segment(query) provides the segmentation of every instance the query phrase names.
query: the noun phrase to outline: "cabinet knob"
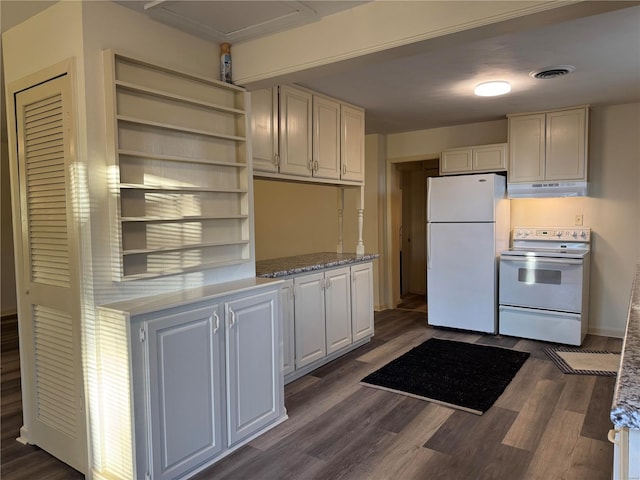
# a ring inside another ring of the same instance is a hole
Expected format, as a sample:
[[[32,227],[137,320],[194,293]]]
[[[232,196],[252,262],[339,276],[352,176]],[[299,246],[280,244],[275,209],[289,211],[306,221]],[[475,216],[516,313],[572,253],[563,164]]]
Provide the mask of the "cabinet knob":
[[[347,172],[347,170],[346,163],[343,163],[342,168],[342,172],[344,176]]]
[[[276,153],[274,156],[274,166],[278,167],[280,162],[279,156],[280,155]]]

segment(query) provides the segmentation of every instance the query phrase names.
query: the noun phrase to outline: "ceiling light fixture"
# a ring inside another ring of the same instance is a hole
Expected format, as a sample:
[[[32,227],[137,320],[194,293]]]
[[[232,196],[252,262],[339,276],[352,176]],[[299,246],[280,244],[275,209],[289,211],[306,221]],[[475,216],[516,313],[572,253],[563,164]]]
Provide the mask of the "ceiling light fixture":
[[[480,96],[496,96],[505,94],[511,92],[511,87],[509,83],[505,81],[491,81],[478,84],[474,90],[475,95]]]

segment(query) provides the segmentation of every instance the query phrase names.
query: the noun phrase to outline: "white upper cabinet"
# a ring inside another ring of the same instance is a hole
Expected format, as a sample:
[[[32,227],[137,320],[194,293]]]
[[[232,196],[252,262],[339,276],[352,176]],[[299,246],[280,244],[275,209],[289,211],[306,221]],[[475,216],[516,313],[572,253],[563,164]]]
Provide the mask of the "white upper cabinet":
[[[253,168],[258,170],[270,172],[277,172],[279,160],[278,129],[278,93],[277,88],[263,89],[251,92],[251,128],[252,136]]]
[[[254,175],[263,177],[296,180],[307,180],[316,183],[358,185],[364,183],[364,110],[302,88],[285,85],[271,89],[257,90],[251,93],[253,164]]]
[[[577,108],[538,113],[509,116],[509,183],[525,183],[539,181],[587,181],[588,143],[588,107]]]
[[[281,86],[279,99],[280,115],[280,173],[302,176],[312,176],[312,95],[308,92],[288,86]]]
[[[553,180],[587,180],[587,108],[546,113],[546,178]]]
[[[340,179],[340,123],[341,115],[340,103],[326,97],[313,95],[313,162],[312,169],[314,177],[333,179]]]
[[[507,144],[502,143],[500,144],[494,144],[468,147],[451,149],[442,152],[440,162],[440,175],[485,172],[490,172],[505,171],[507,168]]]
[[[342,170],[341,175],[342,180],[360,182],[364,182],[364,162],[365,158],[364,145],[365,119],[364,114],[364,110],[360,108],[342,104],[341,109],[341,166]]]

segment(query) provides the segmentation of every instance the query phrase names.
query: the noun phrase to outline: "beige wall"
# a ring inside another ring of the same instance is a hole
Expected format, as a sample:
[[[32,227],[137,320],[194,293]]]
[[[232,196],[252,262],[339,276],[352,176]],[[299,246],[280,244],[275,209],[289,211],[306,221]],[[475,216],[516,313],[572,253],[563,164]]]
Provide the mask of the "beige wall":
[[[5,141],[0,144],[0,195],[1,193],[0,204],[1,211],[0,220],[0,248],[1,253],[0,262],[0,312],[1,316],[16,314],[16,300],[13,241],[11,224],[12,220],[9,173],[8,145]],[[5,112],[0,112],[3,117]],[[3,119],[1,123],[6,124]]]
[[[433,158],[439,158],[440,153],[444,150],[451,148],[507,142],[507,119],[501,119],[493,121],[415,131],[389,135],[387,141],[387,157],[394,162],[405,160],[419,160]]]
[[[562,14],[553,10],[563,6],[564,2],[518,0],[514,1],[484,1],[480,2],[440,1],[376,1],[325,17],[297,28],[240,43],[234,46],[234,78],[241,84],[261,88],[258,83],[280,78],[279,83],[290,83],[306,76],[340,71],[343,62],[356,58],[360,62],[376,62],[382,59],[393,59],[420,49],[435,48],[432,40],[447,36],[447,44],[462,40],[471,41],[482,34],[482,29],[475,29],[484,25],[492,25],[492,30],[496,34],[509,28],[508,21],[525,15],[537,13],[540,18],[565,17],[587,8],[582,4],[570,9],[575,12],[571,14],[564,8]],[[461,32],[465,35],[455,35]]]
[[[640,261],[640,135],[640,103],[622,105],[592,108],[591,115],[590,154],[590,196],[586,198],[536,199],[512,200],[511,205],[511,225],[573,225],[576,212],[584,214],[584,225],[592,227],[593,236],[590,285],[590,332],[621,337],[624,331],[634,264]],[[507,120],[481,123],[390,135],[387,140],[389,163],[425,157],[448,148],[477,144],[503,142],[507,140]]]
[[[256,259],[261,260],[315,252],[328,251],[335,252],[338,236],[337,207],[337,187],[254,179]],[[355,245],[347,244],[344,251],[355,251]]]
[[[385,170],[387,190],[385,212],[389,217],[388,223],[391,228],[386,237],[390,255],[384,258],[380,275],[384,278],[386,287],[381,298],[387,308],[392,308],[401,302],[399,270],[399,255],[400,247],[398,234],[402,218],[401,212],[402,192],[399,172],[403,163],[433,159],[438,159],[442,151],[451,148],[496,143],[502,143],[507,141],[507,119],[493,121],[407,132],[387,136],[386,151],[388,165]]]
[[[511,225],[573,225],[576,213],[584,214],[584,225],[592,228],[592,248],[590,290],[590,313],[589,332],[620,336],[624,333],[634,266],[640,259],[640,135],[640,103],[592,108],[591,115],[590,155],[590,196],[586,198],[544,199],[524,199],[511,201]]]
[[[214,78],[218,77],[218,45],[195,37],[154,21],[130,9],[112,2],[60,2],[7,32],[3,36],[5,79],[8,83],[68,58],[75,60],[77,74],[74,86],[77,118],[78,161],[74,168],[84,186],[78,221],[83,260],[84,293],[100,304],[240,278],[253,276],[254,268],[252,263],[183,275],[177,275],[159,279],[130,282],[113,282],[111,250],[115,243],[110,240],[116,232],[113,222],[114,212],[113,193],[107,189],[115,167],[108,153],[107,143],[113,141],[106,136],[105,93],[103,55],[104,49],[112,49],[180,70]]]
[[[303,183],[293,183],[259,179],[254,179],[256,259],[261,260],[323,251],[336,252],[338,238],[338,187]],[[364,215],[363,238],[366,253],[381,253],[380,245],[379,208],[380,198],[378,189],[379,171],[380,165],[384,165],[384,138],[377,135],[366,136],[365,149],[366,163],[365,172]],[[357,208],[360,198],[360,188],[346,188],[345,193],[344,216],[344,252],[355,252],[357,240]],[[374,305],[379,308],[382,288],[379,278],[379,260],[374,260]]]

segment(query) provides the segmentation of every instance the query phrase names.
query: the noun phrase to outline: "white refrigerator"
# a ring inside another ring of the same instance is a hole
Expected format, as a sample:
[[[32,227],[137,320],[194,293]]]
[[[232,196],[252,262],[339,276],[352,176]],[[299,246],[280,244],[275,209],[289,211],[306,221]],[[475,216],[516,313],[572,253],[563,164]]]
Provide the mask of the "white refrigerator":
[[[497,334],[498,280],[499,253],[509,248],[510,220],[510,203],[506,196],[506,181],[504,176],[495,173],[428,178],[427,205],[427,319],[429,325]]]

